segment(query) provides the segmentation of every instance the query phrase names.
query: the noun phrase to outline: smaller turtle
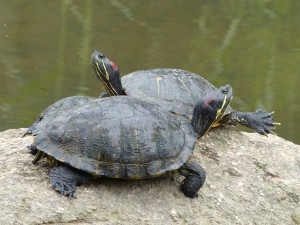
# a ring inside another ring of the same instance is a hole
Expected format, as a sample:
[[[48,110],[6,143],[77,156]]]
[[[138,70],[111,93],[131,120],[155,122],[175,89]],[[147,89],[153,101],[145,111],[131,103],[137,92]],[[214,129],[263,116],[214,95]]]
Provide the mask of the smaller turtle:
[[[143,101],[132,97],[122,96],[116,96],[89,101],[85,104],[69,112],[65,110],[51,120],[46,120],[42,126],[37,126],[33,133],[32,153],[36,155],[32,163],[37,163],[41,158],[46,158],[53,167],[50,171],[51,183],[58,192],[65,195],[73,196],[77,185],[93,177],[104,177],[128,179],[142,179],[155,177],[175,171],[186,177],[183,182],[181,188],[184,194],[189,197],[194,197],[205,182],[205,171],[198,163],[189,161],[198,135],[202,136],[210,129],[213,123],[221,118],[232,98],[232,89],[229,84],[213,91],[199,100],[195,107],[193,114],[192,122],[186,118],[181,118],[155,104]]]
[[[94,51],[91,56],[91,65],[96,75],[104,85],[109,95],[127,95],[146,101],[155,103],[166,109],[179,115],[184,115],[188,117],[191,117],[194,107],[199,99],[217,88],[208,81],[199,75],[180,69],[168,69],[164,68],[136,71],[124,76],[120,80],[120,73],[118,67],[102,53]],[[266,135],[273,132],[276,125],[280,125],[280,123],[275,123],[272,114],[261,109],[259,109],[254,112],[242,112],[234,110],[229,106],[222,120],[216,122],[213,126],[218,126],[222,124],[235,125],[239,124],[245,126],[254,130],[260,134]]]

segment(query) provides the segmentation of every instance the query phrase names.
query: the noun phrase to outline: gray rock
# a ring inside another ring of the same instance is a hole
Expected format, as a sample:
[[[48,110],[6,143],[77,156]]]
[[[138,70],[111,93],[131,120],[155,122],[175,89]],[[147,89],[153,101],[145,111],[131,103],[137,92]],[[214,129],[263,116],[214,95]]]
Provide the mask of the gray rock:
[[[300,224],[300,146],[273,135],[266,137],[258,134],[241,132],[232,127],[215,129],[204,137],[199,140],[194,151],[193,159],[201,164],[207,170],[207,179],[197,198],[191,199],[186,197],[179,191],[180,183],[184,178],[178,174],[147,180],[125,180],[101,179],[83,184],[77,189],[76,198],[72,199],[58,195],[51,186],[49,178],[49,165],[44,161],[35,166],[31,163],[33,156],[29,154],[26,146],[31,143],[31,137],[20,138],[26,129],[8,130],[0,133],[0,224],[269,224]]]
[[[295,210],[292,214],[292,216],[293,220],[296,225],[300,225],[300,207],[297,207],[299,208]]]

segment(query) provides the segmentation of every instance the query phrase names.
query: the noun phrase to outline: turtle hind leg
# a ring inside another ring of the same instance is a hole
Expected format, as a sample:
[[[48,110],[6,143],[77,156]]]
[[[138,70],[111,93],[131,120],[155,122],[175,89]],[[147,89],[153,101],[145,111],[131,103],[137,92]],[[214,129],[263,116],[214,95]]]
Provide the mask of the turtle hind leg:
[[[73,197],[75,192],[76,192],[76,186],[81,184],[85,182],[89,179],[89,175],[86,173],[82,171],[80,171],[74,168],[64,165],[59,165],[61,166],[53,167],[50,171],[50,176],[51,182],[56,191],[60,193],[61,195],[65,195],[71,197]]]
[[[181,187],[182,192],[187,196],[192,198],[197,196],[197,194],[198,190],[202,187],[204,183],[206,178],[206,174],[204,169],[198,164],[194,162],[187,162],[189,163],[185,163],[179,170],[179,173],[184,176],[186,177],[183,181]]]
[[[28,128],[26,132],[21,136],[21,138],[26,137],[28,135],[32,135],[34,130],[35,130],[36,126],[39,121],[35,122],[32,126]]]
[[[43,119],[44,115],[41,115],[35,122],[32,126],[27,129],[27,131],[20,137],[22,138],[28,135],[32,135],[37,126],[39,122]]]

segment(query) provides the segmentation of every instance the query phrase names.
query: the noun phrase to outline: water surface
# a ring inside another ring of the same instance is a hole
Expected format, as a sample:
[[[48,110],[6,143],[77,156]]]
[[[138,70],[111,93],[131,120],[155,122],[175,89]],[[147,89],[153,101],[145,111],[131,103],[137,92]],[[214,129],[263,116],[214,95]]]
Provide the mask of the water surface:
[[[84,1],[66,0],[59,1],[21,0],[2,1],[0,11],[0,131],[11,128],[28,127],[46,106],[66,96],[77,95],[97,96],[104,89],[95,77],[90,65],[90,54],[96,49],[104,53],[117,64],[124,75],[136,70],[161,67],[180,68],[200,74],[217,86],[229,83],[233,86],[235,93],[233,107],[241,111],[252,111],[259,107],[275,112],[274,117],[283,124],[276,129],[277,134],[300,145],[300,101],[298,96],[300,87],[300,13],[300,1],[295,0],[275,1],[260,0],[255,1],[181,0],[164,1],[158,0],[88,0]]]

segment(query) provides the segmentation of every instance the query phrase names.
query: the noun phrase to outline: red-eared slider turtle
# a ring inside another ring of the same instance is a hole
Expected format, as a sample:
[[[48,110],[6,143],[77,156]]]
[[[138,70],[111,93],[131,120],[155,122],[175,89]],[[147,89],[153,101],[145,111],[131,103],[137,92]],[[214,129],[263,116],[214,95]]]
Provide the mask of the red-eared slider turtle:
[[[198,100],[205,95],[216,89],[212,84],[200,76],[196,74],[180,69],[156,69],[137,71],[124,76],[120,80],[120,75],[118,67],[103,54],[96,51],[91,55],[91,63],[96,75],[103,83],[109,95],[127,95],[147,101],[155,103],[168,110],[174,112],[187,116],[191,115]],[[280,123],[275,123],[271,113],[266,112],[265,110],[259,109],[254,112],[243,112],[235,111],[229,106],[223,119],[214,124],[213,126],[217,126],[224,123],[233,125],[240,124],[250,128],[261,134],[273,133],[272,130]]]
[[[194,197],[205,181],[205,171],[198,163],[188,161],[192,155],[197,134],[202,136],[211,126],[215,122],[221,118],[232,97],[232,88],[227,85],[213,91],[199,100],[193,113],[192,121],[179,117],[155,104],[137,99],[132,97],[118,96],[93,100],[69,112],[63,112],[41,127],[37,126],[33,133],[34,140],[31,147],[36,156],[33,162],[37,163],[41,158],[46,158],[53,167],[50,172],[51,183],[59,193],[71,196],[75,193],[76,185],[85,181],[91,177],[103,177],[133,179],[141,179],[155,177],[169,172],[176,171],[186,177],[182,184],[182,190],[188,197]]]

